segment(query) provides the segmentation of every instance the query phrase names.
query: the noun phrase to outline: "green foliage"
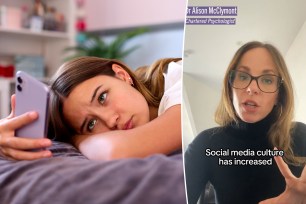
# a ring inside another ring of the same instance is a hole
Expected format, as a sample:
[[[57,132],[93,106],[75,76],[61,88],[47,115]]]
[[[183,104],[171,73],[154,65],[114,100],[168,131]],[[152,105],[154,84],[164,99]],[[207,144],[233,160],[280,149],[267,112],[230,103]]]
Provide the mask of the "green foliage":
[[[97,35],[90,33],[84,33],[85,37],[85,41],[76,46],[72,47],[69,47],[64,50],[66,52],[73,52],[73,55],[65,59],[65,60],[69,60],[76,57],[87,56],[94,56],[103,58],[114,59],[118,59],[120,60],[138,48],[140,46],[134,46],[126,50],[122,49],[125,43],[130,39],[149,31],[148,30],[147,28],[140,28],[134,30],[120,33],[111,43],[105,43],[103,39],[98,35]]]

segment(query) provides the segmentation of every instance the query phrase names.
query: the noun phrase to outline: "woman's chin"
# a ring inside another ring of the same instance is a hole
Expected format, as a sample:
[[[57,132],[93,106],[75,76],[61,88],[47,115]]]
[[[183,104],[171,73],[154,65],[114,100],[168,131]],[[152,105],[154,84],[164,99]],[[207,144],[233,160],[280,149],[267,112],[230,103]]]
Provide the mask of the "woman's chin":
[[[248,123],[255,123],[260,121],[264,118],[256,116],[251,116],[247,115],[249,116],[242,116],[244,115],[240,116],[240,119],[245,122]]]

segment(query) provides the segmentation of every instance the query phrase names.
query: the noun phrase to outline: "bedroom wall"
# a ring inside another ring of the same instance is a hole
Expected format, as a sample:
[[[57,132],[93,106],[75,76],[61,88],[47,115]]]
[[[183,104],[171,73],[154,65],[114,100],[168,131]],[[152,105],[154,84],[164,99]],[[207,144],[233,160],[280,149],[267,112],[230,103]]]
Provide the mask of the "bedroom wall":
[[[132,67],[136,68],[143,65],[148,65],[152,64],[156,60],[161,58],[170,57],[182,57],[183,47],[184,26],[182,23],[181,26],[174,28],[167,28],[154,31],[147,33],[129,41],[126,45],[125,48],[131,47],[135,45],[139,45],[140,47],[124,59],[125,62]]]
[[[136,68],[140,66],[152,64],[155,60],[162,58],[169,57],[182,57],[184,29],[184,24],[179,24],[174,26],[169,25],[169,27],[164,27],[160,29],[157,29],[131,39],[126,43],[123,49],[127,49],[136,46],[140,47],[122,60],[132,68]],[[100,35],[107,43],[111,41],[117,36],[114,34],[112,35]]]
[[[190,107],[192,116],[191,116],[194,122],[195,133],[197,134],[206,129],[213,127],[218,125],[214,121],[214,113],[219,102],[221,90],[216,85],[208,83],[204,80],[198,80],[197,78],[186,73],[184,73],[183,78],[184,87],[186,91],[186,96],[187,94],[189,104],[184,104]],[[184,120],[188,120],[185,117]]]
[[[182,129],[184,137],[182,137],[183,139],[183,151],[185,151],[186,150],[189,143],[191,143],[194,138],[197,134],[196,133],[195,123],[194,122],[193,117],[190,106],[189,101],[185,87],[183,85],[183,99],[182,114],[183,121],[182,125]]]
[[[306,90],[305,92],[306,84],[306,79],[305,81],[306,74],[306,20],[296,37],[289,49],[285,57],[286,61],[292,77],[294,83],[295,93],[295,103],[296,107],[295,110],[296,120],[299,121],[306,123]]]
[[[134,27],[152,25],[166,24],[179,22],[183,22],[185,17],[185,8],[187,0],[166,0],[168,1],[160,0],[149,1],[129,0],[115,0],[117,1],[109,0],[88,0],[85,4],[85,8],[87,15],[87,24],[89,31],[103,30],[108,30]],[[98,14],[99,14],[99,18],[94,14]]]

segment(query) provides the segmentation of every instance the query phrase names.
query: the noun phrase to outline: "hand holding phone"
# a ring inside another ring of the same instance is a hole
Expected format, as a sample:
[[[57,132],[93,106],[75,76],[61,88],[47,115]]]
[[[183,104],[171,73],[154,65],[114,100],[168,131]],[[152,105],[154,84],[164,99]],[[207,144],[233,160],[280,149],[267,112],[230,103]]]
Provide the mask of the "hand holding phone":
[[[48,124],[48,109],[50,89],[47,85],[41,82],[35,78],[26,73],[22,71],[18,71],[16,74],[16,79],[15,92],[16,96],[15,115],[18,116],[27,112],[34,111],[38,113],[38,119],[31,123],[16,130],[15,135],[19,137],[34,138],[41,138],[47,136]]]

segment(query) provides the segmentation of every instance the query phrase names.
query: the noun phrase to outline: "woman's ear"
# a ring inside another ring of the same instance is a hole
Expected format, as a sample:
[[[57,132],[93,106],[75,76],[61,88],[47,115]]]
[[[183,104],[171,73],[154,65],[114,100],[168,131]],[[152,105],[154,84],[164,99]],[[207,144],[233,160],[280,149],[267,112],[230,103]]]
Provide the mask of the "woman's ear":
[[[129,75],[120,65],[114,64],[112,65],[112,69],[114,72],[116,77],[122,80],[127,81],[127,80],[130,76]]]
[[[113,72],[114,70],[115,76],[116,77],[132,85],[133,83],[133,82],[130,76],[126,70],[119,65],[117,64],[113,64],[112,67]]]

